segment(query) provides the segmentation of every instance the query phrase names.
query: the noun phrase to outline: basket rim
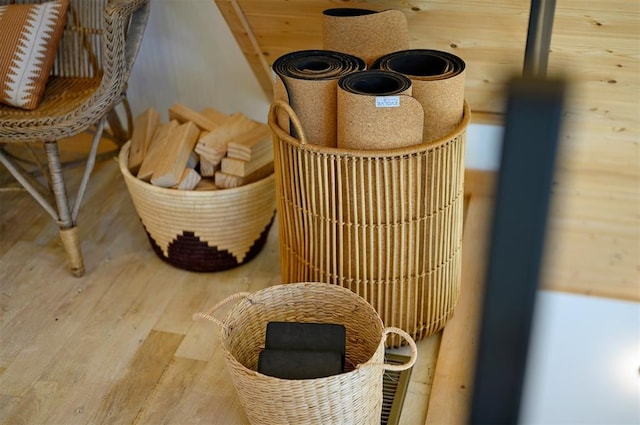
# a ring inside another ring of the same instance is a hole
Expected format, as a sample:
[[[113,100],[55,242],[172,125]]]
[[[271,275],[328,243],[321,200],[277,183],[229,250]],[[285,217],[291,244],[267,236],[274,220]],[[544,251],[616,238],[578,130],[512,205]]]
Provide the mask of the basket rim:
[[[199,198],[206,198],[218,195],[218,196],[238,194],[256,189],[260,186],[269,184],[270,181],[275,179],[275,174],[272,173],[261,179],[251,183],[232,188],[221,188],[217,190],[180,190],[172,188],[168,188],[157,186],[139,179],[131,173],[128,167],[128,157],[130,146],[130,139],[122,147],[118,155],[118,160],[120,171],[126,179],[134,184],[147,190],[155,191],[160,194],[170,194],[174,196],[181,196]]]
[[[350,289],[342,286],[319,281],[303,281],[301,282],[283,283],[271,285],[253,292],[252,292],[230,308],[223,320],[224,326],[221,327],[221,337],[227,337],[224,333],[228,330],[226,325],[240,307],[243,302],[253,303],[252,298],[261,296],[266,293],[271,292],[283,291],[290,288],[301,288],[313,286],[320,288],[326,288],[334,291],[338,291],[348,296],[353,298],[370,309],[383,331],[385,326],[381,316],[372,304],[363,297]]]
[[[367,158],[391,158],[415,154],[437,149],[454,139],[465,133],[470,121],[471,111],[467,101],[465,99],[462,120],[452,132],[436,140],[411,146],[388,149],[351,149],[321,146],[310,143],[303,143],[286,132],[278,125],[274,108],[275,102],[271,104],[268,116],[268,124],[274,134],[278,139],[294,146],[298,149],[323,154],[337,156],[347,156]]]
[[[376,309],[363,297],[347,288],[337,285],[316,281],[303,281],[305,282],[282,283],[268,286],[259,290],[250,293],[247,297],[243,298],[237,303],[230,307],[223,320],[224,326],[221,326],[219,332],[219,343],[221,348],[227,359],[233,363],[235,367],[243,371],[261,379],[287,382],[287,380],[263,374],[255,370],[250,369],[241,363],[231,351],[228,346],[228,337],[227,333],[231,331],[227,327],[228,320],[241,309],[243,303],[253,304],[254,302],[250,297],[259,296],[267,292],[275,292],[287,289],[293,287],[305,288],[310,286],[323,287],[331,287],[331,290],[339,291],[350,297],[354,297],[354,300],[358,299],[361,304],[368,306],[376,319],[376,325],[380,326],[381,332],[376,347],[376,351],[385,346],[385,326],[383,321]],[[363,372],[361,368],[368,365],[374,364],[375,351],[367,361],[354,366],[353,370],[336,375],[312,379],[304,380],[309,382],[313,381],[335,379],[346,379],[355,374]]]

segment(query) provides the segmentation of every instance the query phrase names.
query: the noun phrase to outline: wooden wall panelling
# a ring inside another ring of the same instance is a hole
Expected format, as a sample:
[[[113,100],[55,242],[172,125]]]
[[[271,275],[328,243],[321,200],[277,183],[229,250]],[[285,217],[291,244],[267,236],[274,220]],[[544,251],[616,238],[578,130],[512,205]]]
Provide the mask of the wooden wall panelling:
[[[270,63],[267,63],[257,40],[254,32],[236,0],[216,0],[216,4],[232,32],[237,42],[260,84],[263,89],[267,93],[267,88],[271,86],[270,67]]]
[[[580,0],[558,0],[549,60],[549,75],[561,75],[569,79],[571,87],[565,114],[565,128],[557,171],[550,225],[550,237],[546,252],[546,265],[543,286],[554,289],[640,301],[640,114],[640,3],[620,0],[605,3]]]

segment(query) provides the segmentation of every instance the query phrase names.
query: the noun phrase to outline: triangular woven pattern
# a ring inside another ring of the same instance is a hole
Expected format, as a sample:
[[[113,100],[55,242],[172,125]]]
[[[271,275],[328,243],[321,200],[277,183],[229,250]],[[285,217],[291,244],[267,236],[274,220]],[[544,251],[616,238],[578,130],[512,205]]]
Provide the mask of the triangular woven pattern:
[[[44,91],[55,57],[64,27],[68,0],[57,0],[40,4],[16,5],[0,6],[0,69],[0,102],[8,105],[26,109],[33,109],[37,106]]]
[[[145,227],[167,257],[169,244],[185,231],[191,231],[209,246],[228,251],[241,263],[251,247],[271,221],[276,204],[275,197],[274,177],[271,175],[254,186],[203,192],[197,191],[183,191],[167,189],[161,190],[149,184],[141,182],[146,186],[128,184],[135,207]]]
[[[131,174],[127,167],[129,141],[121,150],[119,159],[121,171],[137,212],[145,228],[166,257],[170,243],[186,231],[192,232],[211,247],[228,251],[241,263],[252,246],[272,220],[276,207],[275,178],[273,174],[259,181],[235,188],[205,191],[181,190],[157,187],[138,179]]]

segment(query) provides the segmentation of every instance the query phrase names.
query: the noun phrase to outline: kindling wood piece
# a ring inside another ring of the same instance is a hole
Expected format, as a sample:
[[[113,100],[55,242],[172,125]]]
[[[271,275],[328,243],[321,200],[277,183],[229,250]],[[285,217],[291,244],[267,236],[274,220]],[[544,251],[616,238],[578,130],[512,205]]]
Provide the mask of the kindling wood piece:
[[[195,188],[198,184],[202,178],[198,172],[192,168],[187,167],[184,170],[178,184],[175,188],[181,190],[191,190]]]
[[[267,125],[260,125],[253,128],[249,131],[239,136],[228,143],[227,150],[227,157],[248,161],[252,161],[251,160],[269,153],[272,149],[271,130]]]
[[[199,112],[200,114],[215,123],[220,125],[226,121],[230,116],[214,108],[205,108]]]
[[[143,161],[157,127],[160,125],[160,115],[154,108],[149,108],[134,119],[128,162],[128,166],[132,173],[137,173]]]
[[[194,189],[194,190],[199,191],[216,190],[221,189],[214,183],[213,179],[207,178],[202,178],[195,188]]]
[[[219,171],[215,173],[215,185],[221,188],[228,188],[237,187],[257,181],[273,173],[274,169],[273,161],[269,163],[248,175],[243,177],[241,176],[230,174]]]
[[[210,161],[203,157],[201,157],[200,160],[200,174],[204,177],[214,177],[216,171],[220,168],[220,164],[214,164]]]
[[[258,126],[263,125],[252,120],[241,113],[233,113],[229,119],[205,136],[200,139],[195,147],[195,151],[204,158],[216,165],[220,162],[227,152],[227,146],[229,142]]]
[[[145,181],[149,181],[151,178],[160,158],[165,145],[168,141],[168,136],[170,131],[179,125],[178,121],[173,120],[166,123],[162,124],[156,129],[142,164],[139,169],[137,175],[138,178]]]
[[[189,121],[171,130],[168,135],[169,142],[165,144],[160,158],[151,178],[151,183],[158,186],[167,187],[171,187],[177,185],[180,181],[184,170],[188,162],[190,154],[193,150],[200,132],[199,128],[193,122]]]
[[[175,119],[182,124],[189,122],[191,122],[197,126],[201,131],[213,131],[219,126],[218,122],[212,120],[180,103],[176,103],[169,108],[168,111],[169,119],[171,120]]]
[[[245,161],[233,158],[226,157],[222,159],[221,166],[221,172],[242,177],[250,176],[249,175],[273,161],[273,152],[269,152],[250,161]]]
[[[142,128],[152,135],[147,144],[145,155],[136,173],[137,177],[154,185],[184,190],[211,190],[236,187],[257,181],[273,173],[273,152],[270,129],[267,125],[251,119],[240,112],[228,115],[214,108],[205,108],[197,112],[177,102],[168,109],[170,122],[161,124],[159,114],[151,109],[138,116],[138,137],[142,140]],[[225,172],[221,169],[223,159],[227,163]]]

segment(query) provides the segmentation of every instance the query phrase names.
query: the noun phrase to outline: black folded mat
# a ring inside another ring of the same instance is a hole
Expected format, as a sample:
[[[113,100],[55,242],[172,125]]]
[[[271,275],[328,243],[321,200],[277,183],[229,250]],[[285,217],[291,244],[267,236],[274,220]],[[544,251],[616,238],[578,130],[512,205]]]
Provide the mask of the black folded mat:
[[[342,357],[341,353],[334,351],[306,351],[284,350],[269,350],[265,349],[259,354],[258,365],[258,372],[266,375],[283,379],[312,379],[331,376],[342,373],[343,369],[342,364]]]
[[[319,351],[334,351],[339,353],[344,357],[346,349],[346,330],[344,326],[339,324],[321,323],[312,323],[282,322],[275,321],[267,323],[265,349],[274,350],[296,350]]]

